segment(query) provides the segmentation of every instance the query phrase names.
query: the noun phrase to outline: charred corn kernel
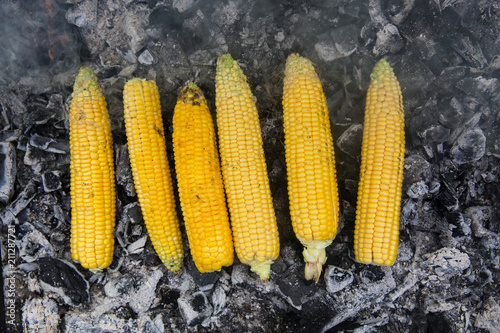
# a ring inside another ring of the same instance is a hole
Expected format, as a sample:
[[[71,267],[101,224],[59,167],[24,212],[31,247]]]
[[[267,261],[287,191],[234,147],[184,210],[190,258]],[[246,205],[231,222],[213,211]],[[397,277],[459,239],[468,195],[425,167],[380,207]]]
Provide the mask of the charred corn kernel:
[[[173,117],[173,141],[179,196],[192,256],[196,266],[201,273],[220,270],[222,266],[228,266],[232,264],[234,259],[234,251],[229,219],[227,211],[225,197],[213,120],[202,91],[193,83],[189,83],[179,94]]]
[[[358,262],[370,264],[392,265],[396,259],[399,242],[399,221],[405,147],[404,128],[404,112],[400,87],[391,67],[386,60],[382,59],[376,64],[371,75],[371,82],[368,90],[366,104],[362,148],[360,180],[358,192],[354,240],[355,257]]]
[[[326,254],[325,249],[336,237],[339,213],[339,205],[333,144],[330,126],[329,114],[321,83],[310,61],[296,54],[291,54],[286,61],[283,98],[285,145],[290,211],[294,232],[305,248],[303,253],[306,264],[305,269],[305,275],[307,279],[313,279],[317,282],[321,274],[322,266],[326,260]]]
[[[105,268],[111,264],[113,258],[114,242],[115,210],[116,197],[115,192],[113,146],[109,117],[106,106],[106,102],[96,77],[91,69],[87,67],[82,67],[76,78],[71,102],[69,119],[70,127],[70,148],[71,160],[70,164],[71,176],[70,184],[71,198],[71,249],[72,259],[81,263],[83,267],[95,271]]]
[[[181,272],[183,258],[183,249],[181,235],[175,207],[175,203],[172,180],[166,153],[165,137],[164,133],[158,89],[155,82],[138,79],[132,79],[126,83],[123,94],[125,122],[129,153],[135,186],[145,223],[152,243],[158,255],[168,269],[174,272]]]
[[[253,97],[245,76],[237,63],[230,55],[226,54],[219,57],[217,62],[216,79],[216,102],[222,172],[226,191],[236,252],[240,261],[251,266],[251,270],[259,274],[263,281],[269,278],[270,266],[279,254],[279,239],[277,226],[267,173],[258,114]]]

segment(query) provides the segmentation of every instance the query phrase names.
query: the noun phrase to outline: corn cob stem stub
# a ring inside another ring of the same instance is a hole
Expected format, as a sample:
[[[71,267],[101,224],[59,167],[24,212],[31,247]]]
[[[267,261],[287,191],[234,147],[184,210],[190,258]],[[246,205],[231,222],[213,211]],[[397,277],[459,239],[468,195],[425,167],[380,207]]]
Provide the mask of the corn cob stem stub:
[[[270,265],[279,256],[279,239],[277,226],[268,178],[258,114],[253,97],[245,76],[237,63],[230,54],[219,56],[217,63],[216,76],[216,95],[217,123],[219,132],[221,164],[230,215],[236,253],[241,262],[250,265],[252,270],[260,275],[261,280],[269,279]]]
[[[396,259],[399,242],[399,223],[405,146],[404,131],[404,113],[400,86],[389,63],[383,58],[375,66],[371,75],[371,81],[367,94],[364,125],[360,178],[358,193],[354,240],[355,257],[358,262],[390,266]]]
[[[113,145],[109,117],[106,107],[106,102],[96,76],[90,68],[82,66],[75,80],[70,109],[69,120],[70,125],[71,177],[70,185],[71,189],[71,252],[73,260],[80,262],[82,266],[94,272],[107,267],[112,262],[114,246],[115,206],[115,195]]]
[[[305,263],[305,279],[313,279],[317,282],[321,274],[322,266],[326,260],[326,253],[325,248],[330,245],[336,235],[339,215],[339,205],[333,144],[328,109],[320,80],[311,61],[296,54],[291,54],[286,61],[283,98],[284,126],[288,189],[292,224],[295,234],[305,248],[303,252]]]
[[[138,79],[132,79],[127,82],[124,88],[123,98],[124,104],[124,114],[129,153],[135,186],[144,219],[149,235],[155,250],[167,268],[174,272],[180,272],[182,268],[183,250],[181,235],[175,207],[173,185],[166,153],[166,147],[158,89],[155,82]]]
[[[226,204],[213,120],[202,92],[194,83],[189,83],[179,94],[173,117],[173,143],[180,200],[192,256],[198,270],[203,273],[209,271],[220,270],[222,266],[228,266],[233,263],[234,255],[233,243]]]

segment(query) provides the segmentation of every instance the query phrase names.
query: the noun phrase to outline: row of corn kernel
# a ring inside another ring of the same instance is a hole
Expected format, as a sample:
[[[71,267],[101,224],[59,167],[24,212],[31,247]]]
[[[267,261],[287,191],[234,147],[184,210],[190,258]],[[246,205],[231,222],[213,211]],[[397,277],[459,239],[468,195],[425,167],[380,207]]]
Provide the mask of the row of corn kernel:
[[[218,58],[216,80],[216,103],[222,166],[223,185],[212,119],[201,90],[191,82],[181,91],[175,108],[173,141],[180,200],[193,259],[200,272],[215,270],[233,263],[233,239],[238,257],[264,280],[268,279],[271,264],[279,255],[279,238],[266,169],[257,109],[244,74],[229,54]],[[283,100],[285,145],[292,224],[298,238],[304,246],[305,278],[318,280],[326,257],[325,249],[336,236],[339,207],[333,146],[328,111],[320,82],[311,61],[292,53],[286,62]],[[355,257],[360,262],[390,265],[395,261],[398,242],[399,209],[404,151],[404,124],[400,90],[392,70],[385,60],[381,60],[374,69],[368,95],[355,235]],[[114,191],[111,136],[105,102],[95,77],[88,68],[82,68],[76,81],[70,118],[72,158],[72,256],[90,269],[103,269],[112,261],[114,216]],[[133,78],[124,87],[124,113],[134,180],[145,222],[155,249],[166,266],[174,272],[180,271],[183,258],[182,244],[166,151],[158,90],[154,82]],[[108,141],[92,156],[101,169],[96,171],[81,163],[89,159],[72,152],[90,150],[95,135],[80,140],[82,119],[94,119],[96,114],[101,115],[106,126],[84,123],[103,132]],[[100,202],[82,199],[77,193],[92,193],[106,189],[106,209],[98,209]],[[232,238],[224,195],[225,186],[233,233]],[[390,121],[394,122],[395,131],[380,130]],[[381,147],[375,162],[366,160],[373,156],[374,147]],[[106,183],[102,187],[93,174],[104,175]],[[90,184],[91,190],[80,190],[81,184]],[[387,166],[373,171],[383,161]],[[100,210],[107,212],[105,218],[99,217]],[[377,129],[378,136],[370,135]],[[95,104],[101,108],[96,113]],[[396,193],[390,193],[393,185]]]

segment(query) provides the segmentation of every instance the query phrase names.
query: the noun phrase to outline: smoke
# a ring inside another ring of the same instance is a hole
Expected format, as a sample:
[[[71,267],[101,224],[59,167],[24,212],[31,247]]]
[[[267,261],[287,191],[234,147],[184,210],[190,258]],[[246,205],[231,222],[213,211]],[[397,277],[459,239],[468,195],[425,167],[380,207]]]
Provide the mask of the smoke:
[[[66,21],[64,16],[66,8],[55,0],[33,1],[11,1],[0,1],[0,85],[10,86],[20,84],[32,88],[34,93],[46,92],[68,85],[69,76],[73,75],[79,64],[78,43],[73,29]]]

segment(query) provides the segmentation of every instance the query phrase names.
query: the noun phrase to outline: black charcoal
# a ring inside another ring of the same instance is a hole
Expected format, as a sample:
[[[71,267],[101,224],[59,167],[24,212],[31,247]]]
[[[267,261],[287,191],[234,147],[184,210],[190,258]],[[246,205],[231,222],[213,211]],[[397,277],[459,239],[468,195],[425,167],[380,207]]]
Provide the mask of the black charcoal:
[[[177,301],[179,308],[180,312],[186,323],[189,326],[199,325],[206,326],[210,323],[210,317],[213,311],[213,308],[204,292],[188,292],[180,296]]]
[[[26,152],[24,156],[24,164],[32,167],[37,170],[37,174],[46,162],[55,161],[56,158],[54,154],[43,150],[32,145],[28,143]]]
[[[350,26],[341,27],[333,30],[326,34],[319,36],[319,42],[314,46],[319,57],[325,61],[331,61],[348,56],[355,52],[357,47],[357,39],[360,33],[354,25],[348,25]]]
[[[450,152],[452,156],[454,161],[459,164],[470,163],[477,161],[483,157],[485,153],[486,149],[486,138],[482,131],[478,126],[474,128],[465,130],[459,137],[452,147]]]
[[[403,39],[400,34],[398,28],[394,25],[389,23],[383,26],[377,33],[377,37],[375,45],[373,49],[373,53],[377,56],[382,56],[388,53],[395,53],[399,51],[403,48],[405,44]]]
[[[65,154],[69,153],[69,141],[63,140],[57,140],[49,137],[41,136],[35,133],[30,139],[29,143],[32,146],[47,152],[59,154]]]
[[[0,217],[5,225],[10,224],[20,212],[26,208],[31,201],[36,195],[36,191],[37,189],[34,181],[30,181],[20,194],[17,197],[4,211]]]
[[[73,265],[71,265],[61,260],[48,257],[40,257],[38,261],[40,268],[39,278],[42,288],[47,291],[51,291],[61,296],[65,303],[69,305],[77,305],[85,303],[89,300],[89,284]]]
[[[42,174],[42,181],[43,187],[45,192],[49,193],[60,189],[62,185],[60,178],[60,172],[58,171],[49,171]]]
[[[363,124],[353,124],[343,132],[337,140],[336,144],[341,150],[349,155],[354,158],[360,155],[363,132]]]
[[[7,203],[11,199],[14,193],[14,186],[16,178],[16,174],[17,170],[16,165],[16,151],[15,147],[12,143],[8,142],[0,142],[0,168],[2,171],[0,174],[0,202]]]
[[[411,185],[407,192],[407,194],[410,198],[414,199],[418,199],[423,197],[429,192],[429,188],[425,182],[424,181],[420,181]]]
[[[289,303],[294,307],[300,311],[302,305],[307,299],[315,290],[314,284],[309,281],[305,280],[303,275],[304,271],[304,266],[301,264],[296,264],[288,268],[288,269],[276,282],[281,292],[286,298]]]
[[[115,177],[118,184],[124,187],[125,191],[128,196],[133,197],[136,195],[131,168],[128,149],[128,144],[122,145],[115,145],[115,152],[116,168]]]

